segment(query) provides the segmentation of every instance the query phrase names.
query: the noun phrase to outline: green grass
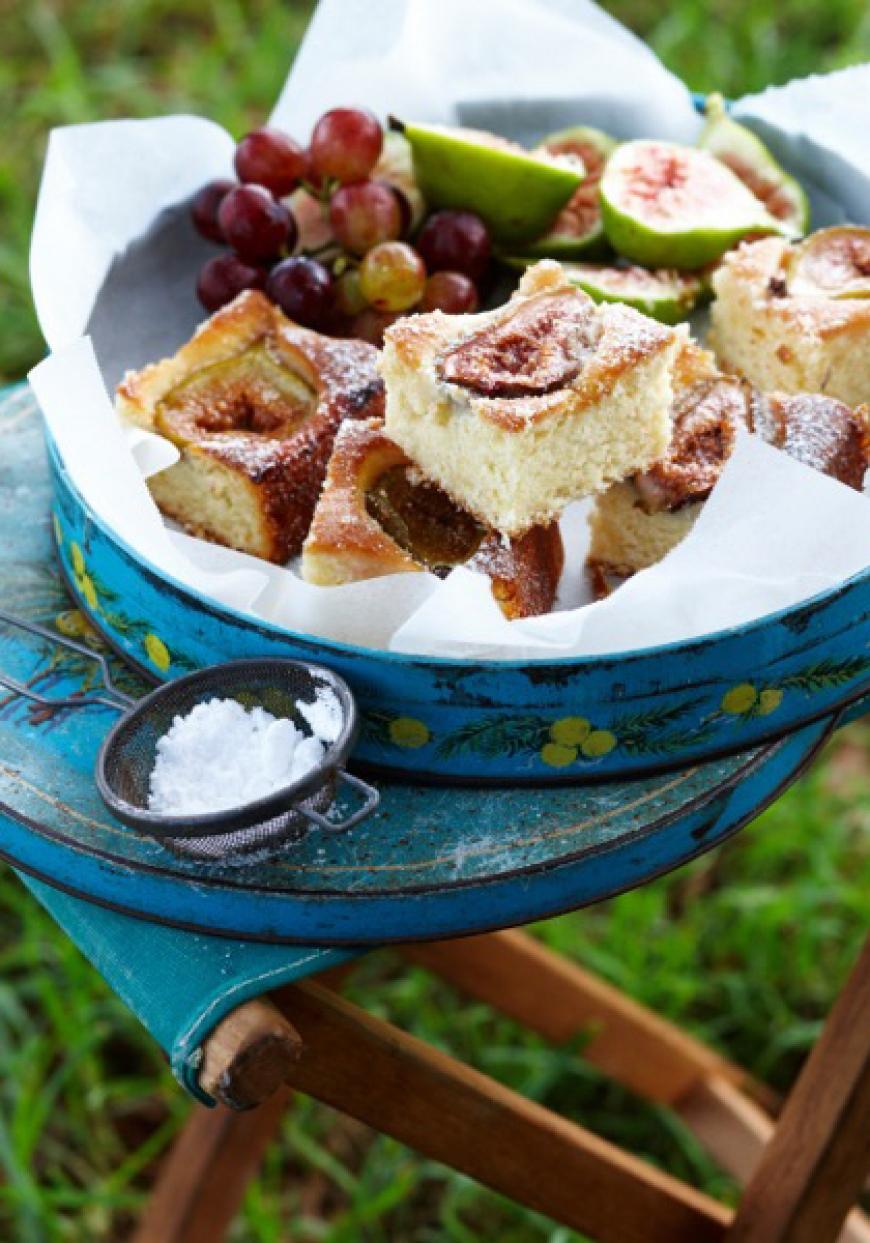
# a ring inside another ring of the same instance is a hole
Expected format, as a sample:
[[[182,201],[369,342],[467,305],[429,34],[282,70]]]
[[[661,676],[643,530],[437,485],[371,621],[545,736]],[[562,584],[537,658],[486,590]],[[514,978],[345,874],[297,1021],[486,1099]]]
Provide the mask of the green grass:
[[[684,1024],[781,1090],[791,1082],[853,960],[870,917],[870,727],[853,727],[806,779],[730,845],[663,880],[589,911],[548,922],[536,931],[544,940]],[[106,1243],[124,1238],[143,1201],[158,1158],[188,1112],[153,1042],[7,870],[0,874],[0,1238],[18,1243]],[[190,0],[38,0],[25,6],[0,6],[0,109],[6,121],[0,155],[0,380],[18,378],[41,354],[27,290],[26,248],[46,132],[51,126],[107,117],[191,110],[212,116],[238,134],[261,119],[273,100],[310,5],[274,0],[194,2]],[[571,1235],[312,1102],[300,1101],[289,1114],[231,1236],[238,1243],[275,1243],[291,1237],[307,1243],[569,1243]],[[584,1065],[577,1048],[554,1050],[478,1005],[461,1003],[441,984],[383,954],[363,962],[349,989],[358,1002],[725,1199],[735,1191],[669,1114],[636,1101]],[[673,0],[664,16],[659,0],[619,0],[608,7],[635,28],[693,88],[735,94],[870,56],[870,14],[863,0]]]

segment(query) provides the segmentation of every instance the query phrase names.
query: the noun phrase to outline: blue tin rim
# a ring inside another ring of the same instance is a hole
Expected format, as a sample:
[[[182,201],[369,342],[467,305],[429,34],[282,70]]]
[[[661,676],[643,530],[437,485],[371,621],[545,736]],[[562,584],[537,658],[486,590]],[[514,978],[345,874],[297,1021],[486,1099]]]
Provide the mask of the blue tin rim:
[[[349,768],[373,781],[385,781],[435,787],[457,787],[501,789],[508,785],[526,789],[536,787],[543,789],[562,786],[585,786],[587,782],[572,776],[506,777],[485,778],[478,775],[447,775],[428,772],[410,774],[405,770],[352,756]],[[859,704],[865,703],[870,711],[870,679],[836,703],[795,719],[789,727],[773,728],[760,734],[748,748],[740,742],[711,748],[689,763],[694,764],[725,758],[762,746],[769,746],[806,727],[829,718],[833,712],[840,717]],[[114,654],[129,666],[145,681],[157,685],[162,681],[153,670],[140,661],[118,643],[110,630],[101,624],[98,617],[88,611],[73,590],[72,579],[63,563],[56,543],[55,554],[60,575],[73,602],[86,613],[91,624]],[[631,767],[609,774],[598,774],[595,780],[603,784],[668,774],[680,770],[681,762],[676,760],[643,767]]]
[[[420,655],[359,646],[311,633],[293,631],[215,600],[184,584],[137,552],[99,517],[71,480],[49,429],[45,426],[48,451],[89,520],[128,556],[157,578],[211,610],[219,612],[245,625],[267,630],[277,636],[300,640],[339,652],[400,665],[411,664],[453,669],[474,669],[484,672],[524,670],[529,667],[580,669],[588,668],[602,662],[630,662],[674,655],[702,644],[708,644],[759,632],[801,610],[816,608],[864,583],[870,585],[870,567],[811,597],[748,622],[692,638],[659,645],[598,656],[540,657],[506,660],[484,657],[472,660],[460,660],[447,657]]]
[[[449,886],[427,882],[407,885],[398,896],[388,889],[371,889],[359,894],[345,887],[310,889],[298,883],[270,887],[265,892],[269,898],[292,897],[304,900],[331,902],[348,899],[358,904],[376,900],[401,900],[422,898],[447,892],[454,893],[467,892],[521,878],[531,879],[553,870],[618,851],[644,842],[709,805],[717,794],[729,793],[776,758],[795,733],[818,726],[823,731],[812,755],[836,730],[840,712],[825,713],[816,721],[776,740],[732,753],[736,765],[716,786],[713,792],[708,788],[695,794],[677,807],[663,811],[641,828],[629,829],[610,841],[579,847],[553,861],[549,860],[518,866],[495,876],[456,879]],[[143,875],[176,881],[180,876],[170,865],[139,860],[133,864],[124,855],[92,845],[87,849],[50,827],[0,801],[1,812],[45,838],[74,852],[102,862],[111,868],[128,867]],[[207,891],[250,891],[249,878],[224,874],[218,877],[199,873],[194,882]],[[676,771],[680,775],[700,765],[690,765]],[[650,780],[669,774],[653,774]],[[182,880],[192,879],[185,874]]]

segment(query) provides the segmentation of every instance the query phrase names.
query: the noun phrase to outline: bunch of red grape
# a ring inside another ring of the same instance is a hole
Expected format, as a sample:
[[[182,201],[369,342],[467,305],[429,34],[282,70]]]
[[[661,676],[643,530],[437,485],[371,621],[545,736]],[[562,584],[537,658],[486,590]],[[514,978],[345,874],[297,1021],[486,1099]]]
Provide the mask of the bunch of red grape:
[[[440,309],[452,313],[475,311],[492,252],[485,222],[472,212],[442,209],[428,216],[412,237],[412,207],[404,191],[378,172],[385,137],[381,125],[369,111],[339,107],[324,114],[315,126],[307,150],[277,128],[261,128],[246,135],[237,146],[234,163],[238,181],[212,181],[197,193],[192,205],[193,224],[205,238],[232,248],[207,261],[197,279],[197,294],[206,311],[213,312],[247,288],[263,289],[295,322],[334,335],[352,335],[380,344],[384,328],[400,315],[411,311]]]

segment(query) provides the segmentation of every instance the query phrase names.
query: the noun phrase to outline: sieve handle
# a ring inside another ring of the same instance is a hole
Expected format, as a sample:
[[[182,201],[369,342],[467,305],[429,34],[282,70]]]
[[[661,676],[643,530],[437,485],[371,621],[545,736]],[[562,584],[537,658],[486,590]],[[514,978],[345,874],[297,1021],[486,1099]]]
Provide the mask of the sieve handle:
[[[137,702],[114,685],[106,658],[103,654],[34,622],[28,621],[0,609],[0,623],[38,636],[53,644],[69,649],[97,663],[106,694],[90,694],[61,698],[45,697],[6,673],[0,672],[0,685],[43,706],[54,708],[78,708],[96,704],[108,706],[118,711],[124,711]]]
[[[79,708],[96,704],[108,706],[120,712],[126,711],[135,701],[126,696],[115,699],[107,695],[92,694],[69,697],[53,697],[45,696],[6,674],[0,672],[0,686],[24,697],[42,706],[58,709],[63,708]]]
[[[361,779],[342,769],[338,769],[336,774],[339,780],[348,784],[362,795],[363,805],[345,819],[336,821],[315,811],[301,807],[297,808],[306,818],[322,830],[330,832],[341,832],[350,829],[367,817],[377,808],[380,802],[380,794],[378,790]]]

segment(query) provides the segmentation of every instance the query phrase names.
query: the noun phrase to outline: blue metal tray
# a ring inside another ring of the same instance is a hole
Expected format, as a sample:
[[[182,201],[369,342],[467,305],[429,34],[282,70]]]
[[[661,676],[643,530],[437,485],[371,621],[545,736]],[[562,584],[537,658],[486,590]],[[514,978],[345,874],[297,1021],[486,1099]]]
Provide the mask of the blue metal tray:
[[[592,903],[644,882],[721,843],[779,795],[808,762],[831,728],[831,720],[810,725],[781,742],[665,776],[560,789],[441,789],[383,782],[380,811],[350,833],[327,835],[314,831],[270,862],[231,868],[185,861],[110,817],[101,804],[92,779],[93,760],[111,719],[108,712],[90,709],[36,717],[19,701],[0,712],[0,857],[57,887],[109,907],[162,923],[245,938],[321,945],[370,944],[461,935],[526,922]],[[68,692],[81,672],[53,669],[54,693]],[[44,656],[33,652],[31,677],[44,671]],[[20,643],[15,654],[19,675],[28,671]],[[13,657],[11,646],[2,644],[3,660]]]
[[[703,638],[601,658],[529,662],[439,660],[385,653],[284,630],[215,604],[141,559],[97,519],[72,485],[56,452],[49,446],[58,557],[72,593],[107,641],[151,679],[166,678],[221,659],[275,654],[322,661],[340,672],[356,691],[364,729],[354,757],[359,763],[398,776],[449,783],[584,783],[662,772],[744,750],[826,717],[870,692],[870,569],[799,606]],[[177,279],[178,252],[154,243],[121,258],[106,283],[140,280],[137,265],[168,263],[167,279]],[[115,325],[103,315],[89,325],[99,358],[103,336],[114,341]],[[178,227],[169,213],[156,226],[162,238]],[[693,96],[696,109],[703,112],[704,96]]]

